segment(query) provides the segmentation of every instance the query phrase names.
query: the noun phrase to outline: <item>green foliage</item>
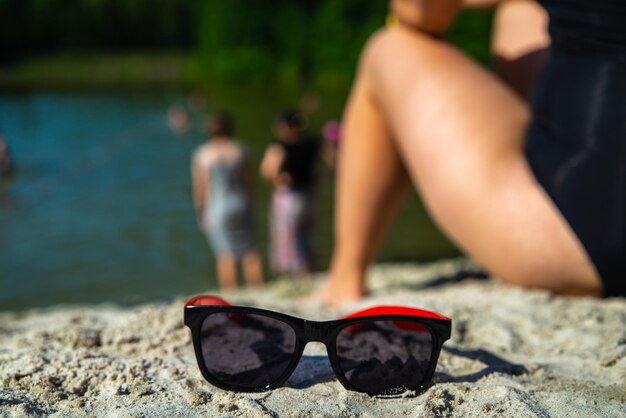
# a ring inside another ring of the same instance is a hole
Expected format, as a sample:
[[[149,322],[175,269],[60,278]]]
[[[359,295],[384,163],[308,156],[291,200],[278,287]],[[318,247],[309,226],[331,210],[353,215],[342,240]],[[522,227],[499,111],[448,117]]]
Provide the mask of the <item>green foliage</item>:
[[[241,0],[206,0],[199,15],[199,45],[204,63],[209,71],[219,78],[238,79],[265,78],[291,78],[301,82],[309,81],[318,73],[333,72],[352,74],[361,45],[373,31],[382,26],[386,12],[386,3],[363,0],[346,1],[342,0],[279,0],[268,2]]]
[[[316,39],[318,46],[315,51],[315,60],[321,72],[329,72],[336,71],[342,73],[352,73],[357,62],[360,51],[367,38],[378,29],[383,27],[387,11],[387,6],[385,2],[369,1],[356,1],[348,2],[341,0],[327,0],[322,3],[316,21]]]
[[[278,55],[278,43],[273,29],[274,12],[277,7],[276,3],[242,0],[206,0],[201,2],[199,18],[196,23],[198,27],[200,55],[209,72],[221,79],[235,80],[255,76],[263,78],[270,77],[274,63]]]
[[[0,16],[2,20],[0,27],[0,62],[9,62],[43,53],[48,54],[55,52],[158,50],[189,49],[196,45],[194,20],[196,1],[188,0],[0,0]]]
[[[0,15],[3,19],[0,28],[0,65],[27,58],[62,53],[93,55],[97,53],[188,51],[198,58],[199,78],[230,82],[279,80],[299,85],[322,80],[339,80],[343,85],[353,75],[360,51],[367,38],[384,24],[388,5],[386,1],[356,0],[77,0],[0,0]],[[464,13],[451,29],[449,38],[483,63],[489,63],[489,36],[491,12]]]
[[[489,65],[491,61],[490,42],[493,11],[488,8],[483,10],[475,10],[462,12],[448,32],[447,37],[450,41],[457,45],[468,54],[480,62],[485,65]]]
[[[206,0],[199,15],[199,46],[203,59],[202,63],[209,73],[221,80],[284,79],[294,80],[304,83],[322,78],[337,77],[344,81],[354,73],[360,51],[367,38],[383,25],[387,12],[387,2],[366,0],[290,0],[262,1],[236,0]],[[451,29],[449,38],[485,65],[489,62],[489,37],[492,15],[489,11],[464,12]]]

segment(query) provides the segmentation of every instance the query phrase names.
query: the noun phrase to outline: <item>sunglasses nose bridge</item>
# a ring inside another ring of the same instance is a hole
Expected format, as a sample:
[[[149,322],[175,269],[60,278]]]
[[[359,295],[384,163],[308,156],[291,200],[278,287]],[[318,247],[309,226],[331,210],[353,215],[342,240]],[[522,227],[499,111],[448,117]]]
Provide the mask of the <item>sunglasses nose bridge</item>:
[[[306,342],[319,342],[326,343],[327,338],[329,334],[330,327],[327,322],[311,321],[305,320],[304,325],[304,334]]]

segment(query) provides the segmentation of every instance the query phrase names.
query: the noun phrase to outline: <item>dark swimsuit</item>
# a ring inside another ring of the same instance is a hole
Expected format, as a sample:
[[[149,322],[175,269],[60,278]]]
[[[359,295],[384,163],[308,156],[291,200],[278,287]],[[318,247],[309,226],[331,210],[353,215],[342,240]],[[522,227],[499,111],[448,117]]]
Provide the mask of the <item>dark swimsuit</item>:
[[[533,120],[527,136],[526,155],[537,178],[577,235],[594,264],[603,282],[605,296],[626,296],[626,0],[542,0],[542,4],[550,15],[551,56],[536,85],[533,100]]]
[[[304,137],[299,142],[291,143],[278,141],[277,143],[281,146],[285,153],[285,156],[280,171],[289,174],[292,180],[291,189],[295,190],[308,192],[312,190],[315,182],[315,166],[319,153],[319,144],[314,138]]]

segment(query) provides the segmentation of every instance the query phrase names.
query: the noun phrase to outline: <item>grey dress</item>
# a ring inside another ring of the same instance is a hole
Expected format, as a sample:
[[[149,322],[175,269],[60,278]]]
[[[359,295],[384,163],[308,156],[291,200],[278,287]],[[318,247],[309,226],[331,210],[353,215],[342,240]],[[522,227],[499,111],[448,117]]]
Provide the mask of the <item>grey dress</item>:
[[[236,163],[218,162],[209,166],[210,176],[210,197],[205,209],[204,219],[207,230],[208,239],[215,253],[220,254],[228,253],[239,256],[253,249],[253,212],[250,199],[245,187],[245,157]]]

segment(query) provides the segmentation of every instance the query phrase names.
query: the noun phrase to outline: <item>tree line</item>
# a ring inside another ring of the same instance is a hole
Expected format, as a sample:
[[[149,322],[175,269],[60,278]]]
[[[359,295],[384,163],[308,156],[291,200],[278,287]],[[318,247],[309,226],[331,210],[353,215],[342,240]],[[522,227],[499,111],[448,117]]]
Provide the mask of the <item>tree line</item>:
[[[268,78],[289,77],[308,80],[314,74],[334,73],[347,74],[352,73],[362,44],[371,33],[384,24],[388,2],[379,0],[109,0],[0,0],[0,65],[8,65],[39,54],[145,51],[187,51],[195,55],[208,75],[221,79]],[[481,29],[485,24],[483,20],[471,22],[468,28]]]
[[[178,0],[0,0],[0,47],[2,51],[1,58],[4,63],[26,58],[37,54],[63,52],[150,50],[175,49],[191,49],[196,43],[196,22],[195,11],[198,1]]]

